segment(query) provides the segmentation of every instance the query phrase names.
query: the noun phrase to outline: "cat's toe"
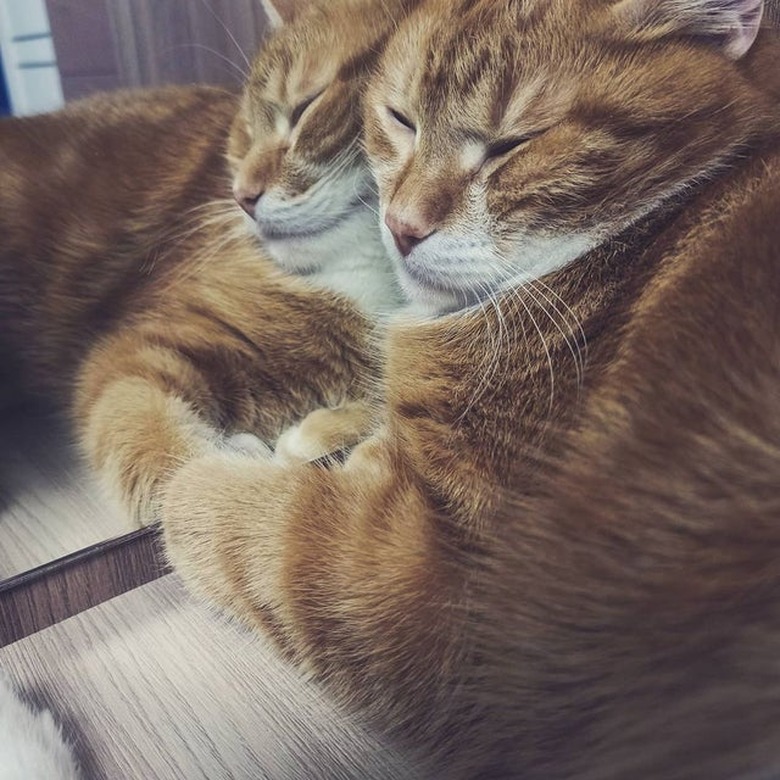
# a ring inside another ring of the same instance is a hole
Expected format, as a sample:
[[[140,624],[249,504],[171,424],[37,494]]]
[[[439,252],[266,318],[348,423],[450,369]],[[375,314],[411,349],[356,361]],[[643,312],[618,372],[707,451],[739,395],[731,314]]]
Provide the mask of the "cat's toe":
[[[343,454],[365,438],[373,427],[373,415],[371,407],[364,402],[357,401],[347,403],[335,409],[323,408],[313,411],[299,424],[288,429],[279,437],[275,449],[275,461],[282,464],[291,464],[316,461],[331,456],[339,460]]]
[[[302,424],[291,427],[284,431],[277,441],[274,452],[274,460],[279,463],[286,464],[312,462],[327,453],[323,450],[322,442],[306,433]]]

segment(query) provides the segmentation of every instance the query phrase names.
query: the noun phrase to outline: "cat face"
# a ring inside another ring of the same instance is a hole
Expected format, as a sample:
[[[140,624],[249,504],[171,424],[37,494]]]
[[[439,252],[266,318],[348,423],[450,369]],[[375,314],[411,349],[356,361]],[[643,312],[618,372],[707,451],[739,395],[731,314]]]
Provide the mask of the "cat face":
[[[761,18],[761,0],[431,0],[403,25],[388,47],[377,75],[371,82],[366,101],[366,144],[379,188],[383,239],[395,258],[406,293],[436,312],[462,308],[498,291],[557,270],[618,233],[663,201],[709,172],[735,149],[755,107],[749,104],[736,61],[752,46]]]
[[[306,12],[277,31],[255,60],[229,140],[228,157],[234,176],[234,196],[252,220],[252,226],[277,261],[289,271],[306,272],[318,270],[326,257],[321,244],[357,212],[369,210],[376,196],[359,141],[361,131],[360,96],[371,67],[375,64],[379,43],[393,21],[390,11],[377,10],[377,3],[340,0],[320,5],[308,3]],[[364,229],[375,230],[367,218]]]

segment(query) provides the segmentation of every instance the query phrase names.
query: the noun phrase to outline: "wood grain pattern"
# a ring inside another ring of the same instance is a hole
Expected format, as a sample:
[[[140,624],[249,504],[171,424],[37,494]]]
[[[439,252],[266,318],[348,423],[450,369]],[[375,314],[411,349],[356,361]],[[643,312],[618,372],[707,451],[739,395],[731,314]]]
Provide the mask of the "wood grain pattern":
[[[52,411],[34,407],[6,411],[0,418],[0,547],[0,581],[38,567],[93,545],[125,534],[135,529],[119,510],[107,504],[70,442],[65,424]]]
[[[93,546],[0,583],[0,647],[4,646],[70,617],[159,577],[167,571],[156,530],[149,528]]]
[[[125,780],[203,780],[355,778],[390,780],[415,776],[400,757],[359,724],[339,713],[317,688],[284,664],[260,637],[223,621],[189,598],[172,574],[1,650],[0,664],[37,703],[53,709],[75,746],[87,779],[118,778]]]

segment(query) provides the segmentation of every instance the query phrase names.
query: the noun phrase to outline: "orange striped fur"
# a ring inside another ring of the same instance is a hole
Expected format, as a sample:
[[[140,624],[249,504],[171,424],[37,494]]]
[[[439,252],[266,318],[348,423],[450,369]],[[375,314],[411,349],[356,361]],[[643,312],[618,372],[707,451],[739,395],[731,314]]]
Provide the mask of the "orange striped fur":
[[[427,319],[397,324],[387,339],[383,412],[375,430],[341,465],[288,464],[234,453],[195,459],[181,469],[164,492],[164,532],[170,559],[189,584],[275,638],[287,653],[418,751],[425,776],[453,778],[772,778],[780,767],[780,675],[777,622],[780,481],[778,301],[780,297],[780,47],[776,31],[758,25],[759,0],[507,0],[428,0],[396,33],[368,90],[365,106],[366,147],[378,182],[384,235],[406,289]]]
[[[263,447],[252,436],[271,442],[288,426],[319,406],[336,407],[364,393],[376,370],[370,314],[385,301],[394,306],[397,293],[372,214],[373,188],[350,190],[368,177],[359,142],[361,111],[359,96],[389,31],[411,3],[382,0],[376,4],[342,1],[311,4],[277,32],[257,56],[242,97],[203,87],[183,87],[100,96],[70,105],[59,113],[0,122],[0,353],[4,384],[22,393],[54,398],[72,417],[82,448],[110,497],[141,524],[156,520],[158,489],[176,467],[192,457],[231,446],[231,435],[243,434],[237,446]],[[271,238],[232,200],[245,178],[260,177],[287,212],[325,221],[317,234]],[[317,102],[296,118],[294,133],[278,133],[280,124],[291,124],[312,73],[328,77],[317,85]],[[347,258],[346,286],[319,279],[310,265],[318,263],[320,276]],[[280,271],[268,254],[280,260],[295,258],[309,279],[299,280]],[[335,241],[331,221],[352,220],[349,241]],[[258,161],[271,146],[278,152],[274,170],[260,171]],[[352,196],[340,213],[327,210],[346,189]],[[360,299],[370,286],[373,299]]]

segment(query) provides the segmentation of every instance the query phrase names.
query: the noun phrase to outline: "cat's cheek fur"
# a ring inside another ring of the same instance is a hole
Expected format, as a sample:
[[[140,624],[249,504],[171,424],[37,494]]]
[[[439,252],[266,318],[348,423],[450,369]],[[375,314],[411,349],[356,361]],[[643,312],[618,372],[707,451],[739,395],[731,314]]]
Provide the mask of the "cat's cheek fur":
[[[290,194],[281,186],[270,187],[258,201],[254,213],[260,235],[264,238],[272,238],[276,235],[314,235],[333,227],[372,199],[371,191],[372,187],[366,172],[361,166],[334,176],[325,171],[320,178],[300,192]]]
[[[403,259],[395,246],[392,234],[383,224],[382,229],[382,238],[387,252],[394,260],[395,271],[399,285],[408,303],[404,308],[402,313],[411,315],[416,318],[425,319],[434,318],[443,314],[459,310],[468,305],[468,301],[464,296],[453,291],[437,289],[421,284],[410,275]]]
[[[469,209],[468,213],[455,228],[437,232],[417,245],[407,257],[402,257],[395,246],[392,234],[386,225],[382,224],[382,237],[387,251],[394,258],[400,281],[406,295],[431,315],[446,313],[474,305],[490,297],[534,281],[563,268],[583,255],[597,244],[596,238],[587,234],[539,235],[513,230],[507,240],[497,239],[489,230],[490,221],[483,209]]]
[[[341,175],[337,181],[325,178],[297,197],[290,198],[272,190],[261,198],[255,210],[255,219],[246,218],[249,231],[257,235],[276,264],[287,273],[304,276],[314,285],[350,297],[366,314],[373,315],[395,311],[403,300],[392,262],[382,243],[371,203],[375,198],[365,170],[360,166]]]
[[[576,233],[562,236],[515,236],[509,248],[502,254],[512,274],[502,287],[512,287],[536,280],[562,269],[584,255],[597,244],[597,239],[586,234]]]

